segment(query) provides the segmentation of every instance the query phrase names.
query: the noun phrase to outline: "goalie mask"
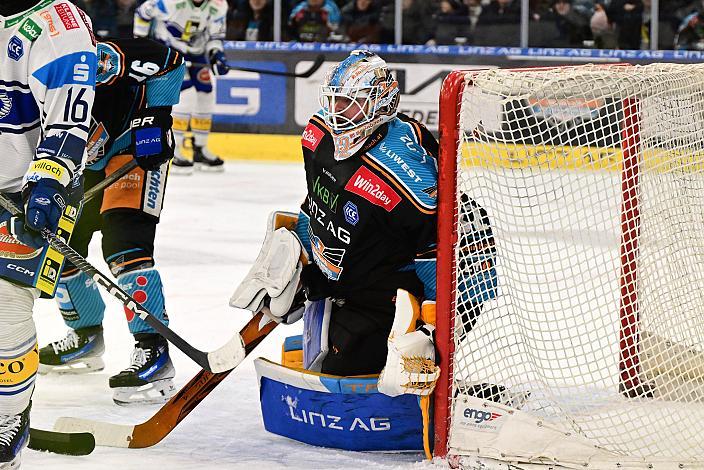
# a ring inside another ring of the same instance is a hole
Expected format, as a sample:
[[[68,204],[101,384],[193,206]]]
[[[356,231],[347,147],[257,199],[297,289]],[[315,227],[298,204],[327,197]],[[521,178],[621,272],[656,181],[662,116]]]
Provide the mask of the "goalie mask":
[[[396,117],[399,97],[398,83],[388,69],[386,62],[374,53],[363,50],[355,50],[344,60],[329,71],[320,89],[320,101],[324,120],[331,129],[334,143],[336,160],[342,160],[354,154],[362,145],[367,137],[382,124]]]

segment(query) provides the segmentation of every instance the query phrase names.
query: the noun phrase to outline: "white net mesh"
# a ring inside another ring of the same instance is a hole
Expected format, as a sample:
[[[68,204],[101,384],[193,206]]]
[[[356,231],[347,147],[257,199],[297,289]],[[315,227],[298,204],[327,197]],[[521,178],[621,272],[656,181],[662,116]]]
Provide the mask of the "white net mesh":
[[[519,409],[549,426],[582,438],[615,458],[626,455],[640,462],[704,462],[704,66],[662,64],[642,67],[592,66],[523,71],[492,70],[468,75],[459,118],[462,132],[457,179],[456,306],[451,408],[456,414],[461,399],[471,396]],[[480,448],[466,427],[450,426],[450,445],[455,453],[493,453]],[[508,461],[517,455],[560,461],[537,448],[534,457],[519,443],[515,451],[500,449]]]

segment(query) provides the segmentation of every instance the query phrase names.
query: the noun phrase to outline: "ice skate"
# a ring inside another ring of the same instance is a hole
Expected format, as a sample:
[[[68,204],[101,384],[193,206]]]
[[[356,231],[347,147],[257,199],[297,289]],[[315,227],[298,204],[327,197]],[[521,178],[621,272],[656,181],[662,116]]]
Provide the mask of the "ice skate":
[[[194,149],[193,153],[194,163],[196,167],[199,171],[214,172],[220,172],[224,171],[224,161],[209,150],[206,145],[202,147],[194,145],[193,149]]]
[[[22,449],[26,446],[29,440],[29,415],[31,407],[31,402],[24,411],[16,415],[0,415],[0,470],[19,469]]]
[[[51,373],[64,374],[81,374],[99,371],[103,370],[105,365],[102,356],[104,349],[103,331],[102,326],[82,328],[75,330],[69,330],[63,339],[50,343],[39,350],[39,364],[38,373],[43,374]]]
[[[189,175],[193,173],[194,163],[183,156],[178,154],[181,152],[176,152],[172,160],[171,165],[171,173],[174,174]]]
[[[113,390],[113,400],[117,405],[154,404],[163,403],[169,400],[176,391],[172,380],[175,375],[175,371],[168,352],[168,344],[162,336],[155,334],[139,334],[131,359],[131,364],[128,368],[109,378],[109,385]]]

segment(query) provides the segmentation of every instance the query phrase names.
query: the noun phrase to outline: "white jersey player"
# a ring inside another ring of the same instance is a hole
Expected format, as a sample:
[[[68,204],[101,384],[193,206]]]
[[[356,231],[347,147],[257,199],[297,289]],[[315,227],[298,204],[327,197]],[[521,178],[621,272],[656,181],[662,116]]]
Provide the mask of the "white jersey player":
[[[82,169],[95,87],[96,47],[89,19],[71,3],[61,0],[15,0],[0,3],[0,191],[24,209],[25,217],[14,217],[0,208],[0,469],[17,468],[21,451],[28,440],[30,400],[38,364],[36,333],[32,315],[33,301],[41,294],[53,296],[62,258],[48,249],[37,232],[45,227],[56,232],[61,218],[61,231],[67,236],[70,223],[63,214]]]
[[[135,11],[134,32],[135,37],[151,37],[182,53],[187,64],[180,102],[173,110],[173,129],[177,146],[171,169],[178,173],[191,173],[194,163],[198,169],[213,171],[223,171],[223,161],[207,149],[207,141],[211,126],[213,102],[211,71],[219,75],[227,73],[228,69],[223,49],[223,41],[226,31],[226,19],[228,6],[226,0],[148,0]],[[185,133],[190,128],[193,134],[193,162],[186,159],[182,152]],[[197,98],[195,102],[183,93],[193,87]]]

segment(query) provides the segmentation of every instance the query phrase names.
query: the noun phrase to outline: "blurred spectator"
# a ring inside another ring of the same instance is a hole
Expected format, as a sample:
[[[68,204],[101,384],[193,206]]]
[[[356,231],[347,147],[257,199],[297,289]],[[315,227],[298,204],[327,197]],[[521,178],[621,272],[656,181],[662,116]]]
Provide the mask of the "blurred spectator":
[[[297,40],[303,42],[322,42],[326,41],[331,33],[336,31],[340,22],[340,11],[334,2],[323,0],[302,0],[292,11],[289,17],[289,27],[292,37]]]
[[[573,7],[573,0],[555,0],[552,9],[556,27],[558,31],[557,46],[583,46],[585,40],[590,40],[592,36],[590,28],[590,12],[580,8]]]
[[[483,5],[481,13],[478,19],[478,24],[485,25],[510,24],[520,24],[520,6],[519,2],[512,0],[491,0],[491,2]]]
[[[465,43],[470,35],[469,9],[465,4],[455,0],[442,0],[440,4],[440,10],[434,15],[435,29],[434,39],[436,44],[448,44]]]
[[[685,18],[696,12],[704,12],[704,0],[669,0],[673,4],[664,10],[662,0],[660,0],[661,11],[666,10],[662,13],[666,14],[670,10],[675,13],[670,17],[676,32],[682,25]]]
[[[603,1],[600,1],[595,4],[594,11],[590,21],[590,27],[596,48],[601,49],[616,49],[618,44],[615,32],[613,26],[609,21],[606,11],[606,7]]]
[[[518,46],[520,43],[520,0],[492,0],[487,4],[482,0],[482,9],[477,21],[473,36],[473,44],[489,46]]]
[[[80,8],[90,17],[95,35],[102,38],[117,35],[116,10],[115,0],[80,0],[72,2]],[[132,36],[131,28],[128,37]],[[130,16],[130,22],[133,20]],[[134,4],[134,0],[130,1]]]
[[[258,41],[273,41],[273,9],[270,0],[249,0],[245,3],[241,3],[234,15],[231,23],[232,31],[230,37],[235,40]]]
[[[380,15],[380,10],[375,4],[373,0],[351,0],[348,4],[344,6],[341,12],[342,18],[342,31],[350,42],[359,42],[373,44],[379,43],[381,34]]]
[[[480,0],[465,0],[464,2],[468,9],[468,13],[470,24],[470,31],[473,32],[475,28],[482,10],[482,5]]]
[[[432,4],[426,0],[403,0],[402,20],[403,24],[403,42],[406,44],[425,44],[434,36],[435,26],[432,21]]]
[[[135,0],[115,0],[116,5],[115,20],[116,29],[115,33],[117,37],[124,37],[128,38],[133,36],[133,27],[134,13],[137,5]]]
[[[643,22],[643,10],[644,8],[642,0],[611,0],[607,10],[608,20],[616,26],[617,39],[619,48],[624,49],[640,49],[641,37],[641,29]]]
[[[695,12],[686,17],[678,29],[675,39],[675,49],[704,50],[704,11],[700,12]]]

